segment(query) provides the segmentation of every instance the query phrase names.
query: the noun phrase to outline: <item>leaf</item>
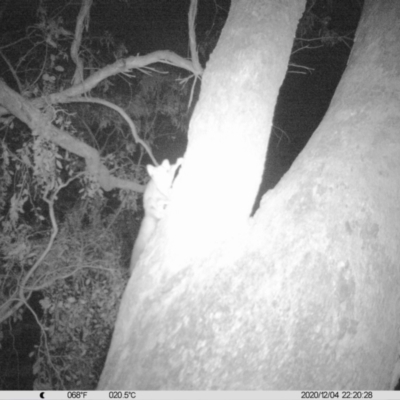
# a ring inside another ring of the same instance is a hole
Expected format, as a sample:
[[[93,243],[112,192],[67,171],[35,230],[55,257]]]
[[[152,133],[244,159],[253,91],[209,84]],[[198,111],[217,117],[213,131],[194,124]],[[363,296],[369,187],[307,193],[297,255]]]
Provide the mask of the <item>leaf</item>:
[[[37,375],[40,370],[41,365],[40,361],[40,357],[39,357],[33,366],[32,370],[33,374],[33,375]]]
[[[46,310],[50,308],[52,304],[49,298],[47,297],[39,301],[40,304],[43,310]]]

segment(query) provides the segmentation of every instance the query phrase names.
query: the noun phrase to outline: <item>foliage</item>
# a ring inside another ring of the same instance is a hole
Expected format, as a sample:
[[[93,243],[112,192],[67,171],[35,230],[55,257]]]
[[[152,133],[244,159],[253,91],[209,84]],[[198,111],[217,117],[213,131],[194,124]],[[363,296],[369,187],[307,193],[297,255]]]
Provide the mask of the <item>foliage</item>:
[[[0,115],[0,316],[0,349],[2,336],[1,326],[8,319],[21,320],[24,308],[34,312],[28,302],[33,291],[40,291],[43,296],[41,303],[43,316],[35,315],[41,330],[41,341],[31,355],[34,362],[35,389],[90,389],[95,387],[106,354],[120,299],[127,277],[120,261],[122,243],[120,235],[121,226],[126,225],[126,211],[137,212],[139,194],[131,190],[116,190],[105,195],[95,177],[87,173],[85,164],[81,158],[57,146],[12,117]],[[74,67],[69,48],[74,37],[71,29],[57,10],[56,17],[50,16],[44,2],[40,2],[36,22],[20,37],[5,35],[0,39],[0,74],[8,84],[27,99],[43,99],[70,86]],[[153,146],[158,139],[172,138],[186,131],[188,122],[187,105],[187,88],[178,83],[179,76],[166,67],[162,74],[138,72],[135,81],[117,76],[102,80],[90,94],[100,96],[123,108],[134,122],[146,143]],[[145,183],[142,148],[135,143],[124,119],[114,110],[98,104],[78,103],[56,105],[44,102],[41,106],[43,118],[70,135],[95,148],[100,154],[102,163],[115,177],[133,182]],[[80,54],[85,64],[85,74],[89,74],[126,54],[127,50],[123,43],[117,43],[109,32],[100,37],[84,35]]]
[[[120,209],[113,213],[105,212],[106,200],[97,188],[84,181],[87,177],[83,176],[80,186],[80,199],[64,217],[64,222],[52,248],[29,281],[28,299],[32,290],[41,290],[44,297],[42,304],[44,315],[43,320],[39,321],[42,331],[41,342],[32,354],[35,358],[33,370],[36,376],[35,389],[86,389],[95,387],[107,350],[121,295],[126,282],[126,275],[119,262],[121,246],[117,236],[118,229],[113,230],[120,219],[118,212],[125,208],[132,208],[128,201],[137,200],[132,192],[120,192]],[[41,196],[48,192],[58,190],[62,184],[61,175],[68,176],[74,163],[65,163],[67,155],[59,156],[56,146],[41,142],[39,138],[33,138],[14,154],[3,142],[0,183],[2,188],[0,250],[2,258],[0,281],[1,291],[0,306],[4,306],[12,294],[17,291],[22,278],[40,256],[48,244],[51,231]],[[105,161],[110,167],[117,168],[120,161],[110,157]],[[13,314],[13,320],[21,320],[23,308]]]
[[[103,197],[91,193],[92,197],[78,203],[67,215],[55,242],[46,257],[32,276],[27,290],[41,290],[44,298],[41,304],[45,315],[39,322],[42,331],[41,342],[32,354],[35,358],[33,371],[36,376],[35,388],[40,389],[94,388],[100,373],[115,320],[120,298],[126,282],[126,274],[119,264],[120,250],[121,246],[117,236],[118,229],[109,228],[111,220],[118,222],[118,214],[109,214],[107,218],[101,215],[106,203]],[[30,226],[22,214],[27,202],[35,204],[34,196],[30,196],[28,188],[18,182],[34,182],[28,168],[22,175],[10,173],[10,166],[14,164],[14,170],[21,170],[20,165],[14,163],[18,158],[11,156],[3,164],[5,175],[2,180],[8,183],[8,188],[19,188],[11,198],[8,213],[2,219],[3,230],[0,236],[0,245],[3,263],[0,278],[1,294],[1,305],[4,306],[11,294],[17,290],[23,276],[43,252],[49,241],[49,227],[39,219]],[[14,321],[22,318],[22,307],[13,316]],[[14,178],[18,176],[25,177],[13,185],[10,177]]]
[[[104,228],[95,208],[85,214],[85,206],[79,206],[69,213],[54,246],[43,268],[59,271],[60,275],[71,275],[65,279],[59,279],[42,291],[43,297],[40,303],[43,309],[43,317],[42,322],[44,330],[40,343],[32,354],[35,358],[33,369],[36,379],[34,383],[34,390],[52,390],[94,389],[99,379],[111,337],[121,296],[126,285],[126,274],[119,264],[119,251],[120,245],[114,231]]]

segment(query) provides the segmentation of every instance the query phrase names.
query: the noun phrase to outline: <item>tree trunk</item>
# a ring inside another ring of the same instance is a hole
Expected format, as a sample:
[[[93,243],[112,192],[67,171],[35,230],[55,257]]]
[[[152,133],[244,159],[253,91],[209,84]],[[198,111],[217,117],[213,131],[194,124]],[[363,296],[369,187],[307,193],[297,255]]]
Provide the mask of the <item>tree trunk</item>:
[[[267,193],[256,216],[246,224],[258,188],[267,141],[266,133],[271,124],[274,103],[285,71],[296,24],[305,2],[274,2],[233,0],[229,18],[204,76],[202,94],[191,123],[189,147],[167,216],[161,223],[132,276],[123,299],[111,347],[99,385],[100,389],[257,389],[390,389],[398,377],[400,250],[400,100],[399,95],[400,69],[400,2],[393,0],[366,0],[355,43],[347,68],[324,120],[305,149],[275,189]]]

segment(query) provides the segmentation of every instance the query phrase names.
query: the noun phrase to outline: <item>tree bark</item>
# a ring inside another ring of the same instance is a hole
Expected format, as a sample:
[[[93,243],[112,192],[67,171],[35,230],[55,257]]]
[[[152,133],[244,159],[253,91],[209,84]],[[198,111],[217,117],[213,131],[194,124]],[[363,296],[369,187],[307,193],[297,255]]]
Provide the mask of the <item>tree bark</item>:
[[[229,18],[203,75],[202,92],[190,126],[189,143],[184,163],[174,188],[173,198],[165,219],[159,224],[156,235],[147,247],[132,276],[123,300],[106,366],[99,387],[165,388],[194,387],[187,379],[168,364],[173,360],[168,343],[179,342],[183,330],[190,335],[195,334],[198,325],[182,326],[182,310],[175,309],[175,291],[185,291],[196,302],[197,293],[192,279],[202,281],[214,268],[203,260],[212,249],[221,248],[221,241],[225,240],[224,247],[228,249],[229,263],[236,253],[229,251],[229,245],[243,235],[261,179],[277,95],[285,75],[297,23],[304,8],[304,1],[265,2],[264,0],[252,1],[241,0],[232,2]],[[144,352],[146,337],[152,342],[164,342],[155,359],[152,354],[155,349]],[[152,379],[151,368],[157,368],[161,356],[163,368]],[[163,316],[157,314],[169,303],[173,307]],[[208,379],[208,371],[199,371],[204,381]],[[146,364],[155,361],[152,367],[139,367],[142,363]],[[132,374],[132,362],[139,366]],[[123,353],[128,357],[121,362]],[[152,323],[147,319],[153,314]]]
[[[238,1],[232,2],[231,12],[217,48],[204,75],[202,94],[191,123],[189,146],[167,215],[134,272],[124,295],[112,343],[99,385],[100,389],[253,389],[390,389],[396,382],[399,369],[400,198],[400,100],[399,95],[400,69],[400,2],[394,0],[366,1],[348,66],[325,118],[302,153],[276,188],[265,195],[256,216],[246,225],[261,176],[267,139],[263,135],[271,123],[274,103],[285,71],[296,24],[305,2]]]

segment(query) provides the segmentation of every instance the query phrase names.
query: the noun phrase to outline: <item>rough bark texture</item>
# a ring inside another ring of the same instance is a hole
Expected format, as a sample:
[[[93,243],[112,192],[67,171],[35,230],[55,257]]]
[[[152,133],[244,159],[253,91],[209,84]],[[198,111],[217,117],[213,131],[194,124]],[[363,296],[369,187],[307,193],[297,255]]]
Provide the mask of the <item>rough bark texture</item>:
[[[207,260],[174,269],[168,264],[156,264],[157,255],[150,252],[131,279],[123,300],[112,344],[99,388],[179,389],[389,389],[398,377],[400,253],[400,97],[400,2],[393,0],[366,0],[354,47],[347,68],[325,119],[303,152],[276,188],[265,196],[259,211],[235,248],[228,246],[235,242],[226,242]],[[215,97],[217,106],[224,115],[219,124],[232,117],[228,110],[237,103]],[[210,120],[206,111],[197,111],[193,123],[193,134]],[[202,137],[192,138],[190,146],[202,148],[205,163],[209,158]],[[210,82],[213,67],[218,75],[223,72],[218,52],[210,66]],[[233,2],[232,14],[250,5],[270,2]],[[246,54],[244,40],[236,28],[239,54]],[[244,55],[242,73],[252,66],[255,60]],[[231,149],[226,131],[219,140],[225,140],[225,153]],[[232,140],[243,141],[244,152],[250,151],[244,137],[236,136]],[[242,258],[234,259],[243,246],[247,249]],[[230,59],[225,66],[227,76],[234,61]],[[217,203],[220,190],[209,195]],[[229,17],[228,25],[244,17]],[[234,107],[248,119],[253,115]],[[240,91],[242,75],[236,71]],[[247,18],[260,16],[258,12],[247,14]],[[241,202],[236,202],[238,209],[245,208]],[[166,250],[166,260],[173,259]]]
[[[257,364],[262,365],[256,387],[272,387],[282,389],[389,389],[397,383],[399,330],[400,236],[400,19],[400,1],[366,1],[351,57],[324,120],[290,170],[274,191],[265,195],[252,232],[245,273],[235,266],[237,278],[254,289],[243,301],[248,307],[253,332],[261,331],[268,338],[257,344]],[[262,382],[262,373],[269,376]],[[248,343],[249,333],[243,337]],[[260,281],[264,284],[248,284]]]
[[[213,349],[213,333],[208,330],[214,326],[222,335],[224,320],[203,310],[216,294],[211,291],[208,301],[200,300],[213,278],[217,256],[211,264],[204,263],[204,257],[210,249],[220,247],[221,238],[236,237],[242,226],[246,224],[261,180],[274,108],[279,89],[285,75],[297,24],[306,2],[289,0],[276,2],[237,0],[232,2],[230,13],[217,47],[211,57],[203,77],[201,97],[191,122],[188,151],[173,194],[174,198],[168,209],[168,215],[136,267],[123,299],[111,347],[99,387],[108,388],[165,389],[227,387],[231,384],[227,368],[220,369],[225,363],[218,355],[218,342]],[[220,253],[234,259],[236,254],[229,250]]]

